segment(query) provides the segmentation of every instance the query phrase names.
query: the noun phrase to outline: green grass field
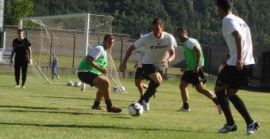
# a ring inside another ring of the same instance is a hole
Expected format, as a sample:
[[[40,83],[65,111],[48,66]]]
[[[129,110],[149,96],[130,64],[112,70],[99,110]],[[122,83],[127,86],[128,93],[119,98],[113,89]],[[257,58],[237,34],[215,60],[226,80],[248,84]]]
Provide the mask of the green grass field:
[[[72,138],[80,139],[85,138],[97,139],[101,138],[120,139],[139,139],[143,138],[164,139],[246,139],[270,139],[270,93],[265,93],[244,91],[240,91],[239,94],[245,102],[252,116],[261,123],[261,128],[251,137],[246,136],[246,125],[240,115],[233,109],[233,114],[238,126],[238,131],[233,133],[223,134],[217,133],[217,129],[224,125],[224,119],[223,115],[219,115],[212,102],[205,97],[199,94],[191,87],[189,88],[191,100],[190,99],[191,111],[190,113],[175,112],[179,109],[181,102],[178,87],[179,81],[164,81],[158,90],[157,96],[151,100],[151,112],[146,112],[140,117],[135,118],[128,115],[127,106],[138,99],[139,94],[133,84],[133,79],[127,79],[122,81],[129,93],[123,94],[113,93],[113,103],[123,108],[123,112],[119,114],[108,113],[103,111],[94,111],[89,108],[93,103],[96,89],[88,87],[85,92],[81,92],[79,88],[65,86],[61,84],[53,85],[47,84],[41,79],[33,75],[29,75],[26,87],[26,89],[14,89],[15,82],[12,74],[0,73],[0,139],[8,139],[12,138],[16,139],[21,138],[29,139],[46,138],[50,139],[61,138],[67,139]],[[214,85],[208,82],[207,87],[212,89]],[[103,107],[106,104],[102,103]]]

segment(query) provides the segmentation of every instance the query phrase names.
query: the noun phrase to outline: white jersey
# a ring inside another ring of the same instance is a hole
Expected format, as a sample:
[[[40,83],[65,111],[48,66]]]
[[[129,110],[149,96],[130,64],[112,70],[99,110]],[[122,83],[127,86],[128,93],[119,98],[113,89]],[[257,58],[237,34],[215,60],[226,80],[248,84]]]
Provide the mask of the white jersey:
[[[103,46],[99,45],[98,46],[94,46],[96,47],[90,49],[87,55],[90,56],[91,56],[95,61],[98,57],[103,56],[107,54]]]
[[[227,61],[227,65],[236,66],[237,56],[237,49],[235,39],[233,35],[231,34],[235,31],[238,31],[241,36],[242,40],[241,42],[242,44],[242,48],[243,64],[246,65],[255,64],[255,61],[253,55],[253,48],[250,30],[248,26],[243,19],[240,18],[232,14],[229,14],[223,18],[222,29],[223,36],[226,42],[229,49],[230,58]]]
[[[161,38],[160,39],[156,38],[152,32],[143,36],[134,42],[134,45],[137,49],[142,47],[143,49],[144,47],[144,55],[142,60],[143,64],[149,64],[160,65],[162,59],[166,56],[166,52],[170,50],[174,50],[177,46],[175,38],[170,34],[166,32],[162,32]]]
[[[136,52],[137,63],[137,67],[140,68],[142,67],[144,52],[144,51],[143,47],[139,47],[141,48],[136,49],[135,53]]]

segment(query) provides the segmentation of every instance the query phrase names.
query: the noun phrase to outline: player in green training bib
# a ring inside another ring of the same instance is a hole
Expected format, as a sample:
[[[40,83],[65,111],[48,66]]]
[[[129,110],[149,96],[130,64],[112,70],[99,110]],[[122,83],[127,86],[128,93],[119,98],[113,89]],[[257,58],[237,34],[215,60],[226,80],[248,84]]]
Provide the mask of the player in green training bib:
[[[95,47],[89,50],[88,54],[82,59],[80,64],[78,68],[78,77],[81,81],[97,88],[98,88],[95,101],[92,107],[92,109],[98,110],[102,110],[102,107],[100,107],[100,102],[104,96],[104,98],[107,106],[107,111],[110,112],[117,113],[121,112],[121,109],[117,107],[112,105],[111,98],[111,94],[109,90],[109,84],[110,84],[108,79],[105,75],[107,74],[107,70],[106,68],[108,63],[107,58],[107,50],[111,49],[113,46],[114,41],[114,37],[112,35],[108,34],[104,36],[103,45],[98,45]]]
[[[179,86],[183,103],[182,107],[178,110],[184,112],[188,112],[190,111],[189,104],[189,96],[187,91],[187,87],[191,82],[195,88],[198,92],[204,95],[213,101],[216,105],[218,109],[220,114],[222,112],[217,99],[213,93],[211,91],[204,88],[203,83],[205,80],[204,74],[202,70],[202,68],[204,65],[204,58],[203,54],[202,49],[199,43],[196,39],[188,37],[188,32],[186,28],[182,27],[181,27],[177,29],[177,34],[180,40],[183,44],[184,53],[186,64],[186,68],[183,75],[182,74],[181,82]]]

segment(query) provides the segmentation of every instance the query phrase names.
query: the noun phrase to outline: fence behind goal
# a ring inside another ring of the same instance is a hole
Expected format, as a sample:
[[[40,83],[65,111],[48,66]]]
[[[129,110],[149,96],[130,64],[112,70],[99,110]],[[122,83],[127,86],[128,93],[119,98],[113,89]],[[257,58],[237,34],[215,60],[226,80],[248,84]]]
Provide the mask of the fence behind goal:
[[[32,17],[22,18],[20,21],[19,26],[25,30],[25,35],[30,41],[32,45],[33,59],[34,63],[37,67],[36,70],[41,70],[36,72],[42,72],[42,76],[50,83],[60,83],[56,80],[52,80],[51,75],[51,70],[50,68],[52,60],[52,55],[54,54],[58,57],[59,70],[60,74],[64,74],[71,75],[66,78],[60,81],[74,80],[78,80],[76,76],[74,76],[76,73],[76,69],[79,63],[82,58],[87,52],[89,47],[93,47],[97,45],[102,43],[104,35],[108,33],[112,33],[112,22],[113,18],[110,16],[90,14],[75,14],[73,15],[62,15],[54,16],[36,17]],[[16,35],[16,31],[11,29],[10,28],[10,33],[7,33],[7,43],[12,43],[12,39],[16,38],[8,37],[12,34]],[[116,70],[114,62],[115,61],[110,61],[110,66],[114,66],[109,68]]]

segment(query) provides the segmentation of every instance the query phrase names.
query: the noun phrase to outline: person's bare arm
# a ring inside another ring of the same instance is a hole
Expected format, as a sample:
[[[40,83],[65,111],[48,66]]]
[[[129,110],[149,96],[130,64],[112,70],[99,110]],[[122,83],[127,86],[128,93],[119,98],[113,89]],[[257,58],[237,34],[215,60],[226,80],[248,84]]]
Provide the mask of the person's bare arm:
[[[90,63],[90,65],[98,70],[104,74],[107,74],[107,70],[101,67],[94,62],[94,58],[93,58],[90,56],[89,55],[87,59],[88,63],[89,65]]]
[[[201,62],[202,54],[200,50],[195,46],[194,45],[193,50],[195,53],[197,61],[196,66],[194,70],[194,72],[197,72],[198,74],[200,67],[200,66],[202,63]]]
[[[119,66],[119,70],[123,72],[126,70],[126,65],[129,58],[134,50],[136,49],[134,45],[133,45],[129,47],[126,53],[122,62]]]

